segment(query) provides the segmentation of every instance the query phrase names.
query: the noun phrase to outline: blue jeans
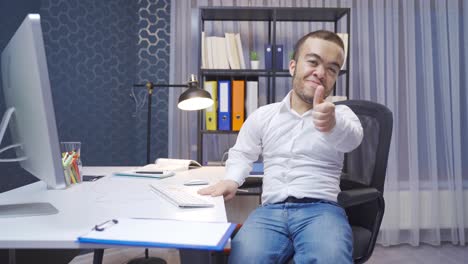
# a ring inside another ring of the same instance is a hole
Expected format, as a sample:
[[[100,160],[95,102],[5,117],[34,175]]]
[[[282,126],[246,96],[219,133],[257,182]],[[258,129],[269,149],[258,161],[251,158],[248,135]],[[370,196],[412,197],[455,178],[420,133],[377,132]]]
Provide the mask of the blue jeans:
[[[345,211],[336,203],[322,200],[314,203],[286,203],[265,205],[258,208],[250,214],[248,218],[234,238],[231,245],[231,254],[228,262],[235,264],[260,263],[285,263],[293,257],[295,263],[342,264],[353,263],[352,255],[353,247],[352,231],[347,219]]]

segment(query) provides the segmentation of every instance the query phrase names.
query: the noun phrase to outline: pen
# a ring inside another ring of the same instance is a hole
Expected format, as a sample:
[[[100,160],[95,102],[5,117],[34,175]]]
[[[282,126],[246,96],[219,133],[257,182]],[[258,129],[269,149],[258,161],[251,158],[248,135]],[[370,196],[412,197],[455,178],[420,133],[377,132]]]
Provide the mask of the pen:
[[[246,193],[250,191],[246,189],[245,189],[237,189],[238,192],[245,192]]]
[[[146,174],[162,174],[165,172],[161,171],[135,171],[135,173]]]

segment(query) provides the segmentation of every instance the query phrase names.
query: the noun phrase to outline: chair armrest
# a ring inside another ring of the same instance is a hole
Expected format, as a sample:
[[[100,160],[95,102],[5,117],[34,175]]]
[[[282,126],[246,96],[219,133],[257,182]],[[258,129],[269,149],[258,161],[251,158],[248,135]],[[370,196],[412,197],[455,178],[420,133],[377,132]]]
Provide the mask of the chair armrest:
[[[263,179],[262,177],[247,177],[245,180],[245,181],[242,186],[239,187],[241,188],[255,188],[262,187]]]
[[[338,194],[338,202],[341,206],[345,208],[348,207],[365,203],[376,199],[381,196],[382,196],[381,192],[374,188],[362,188],[358,189],[354,189],[342,191]]]

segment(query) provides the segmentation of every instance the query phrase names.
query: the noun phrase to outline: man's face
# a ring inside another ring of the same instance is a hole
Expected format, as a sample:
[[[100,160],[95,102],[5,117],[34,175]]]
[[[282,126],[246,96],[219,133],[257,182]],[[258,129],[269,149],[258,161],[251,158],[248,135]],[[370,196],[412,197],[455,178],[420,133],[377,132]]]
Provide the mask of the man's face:
[[[313,104],[313,99],[317,86],[322,85],[325,89],[325,97],[329,95],[332,92],[333,86],[338,76],[342,64],[344,60],[344,52],[341,47],[334,43],[329,41],[317,38],[308,38],[303,44],[298,52],[297,61],[291,60],[289,66],[290,73],[293,77],[293,91],[305,102],[309,104]]]

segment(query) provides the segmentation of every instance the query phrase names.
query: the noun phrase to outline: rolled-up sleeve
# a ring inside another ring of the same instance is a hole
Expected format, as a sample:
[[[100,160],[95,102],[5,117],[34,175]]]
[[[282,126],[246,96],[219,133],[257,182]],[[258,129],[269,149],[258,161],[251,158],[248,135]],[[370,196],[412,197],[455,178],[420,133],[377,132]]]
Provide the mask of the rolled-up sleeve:
[[[251,171],[253,162],[257,160],[262,151],[261,142],[262,123],[260,109],[250,115],[244,123],[239,133],[235,144],[229,151],[229,155],[226,164],[226,174],[225,179],[229,179],[235,181],[241,186]]]
[[[363,129],[361,123],[359,119],[356,115],[348,106],[342,105],[337,105],[335,111],[336,126],[328,133],[323,133],[324,138],[328,142],[333,146],[339,151],[345,153],[349,152],[353,150],[358,147],[361,143],[363,138]]]

